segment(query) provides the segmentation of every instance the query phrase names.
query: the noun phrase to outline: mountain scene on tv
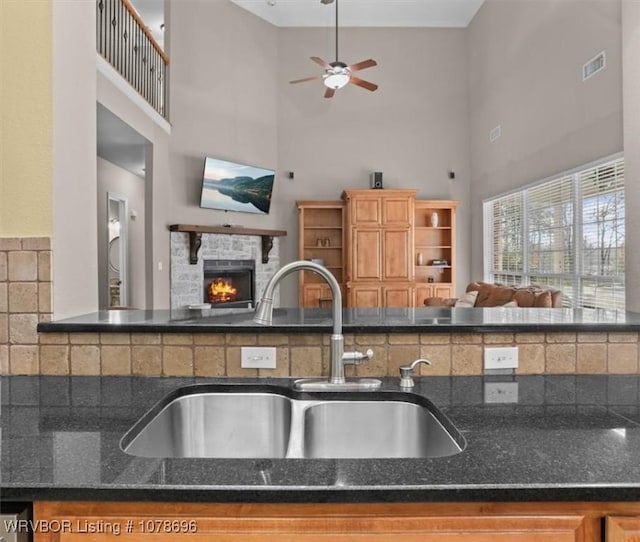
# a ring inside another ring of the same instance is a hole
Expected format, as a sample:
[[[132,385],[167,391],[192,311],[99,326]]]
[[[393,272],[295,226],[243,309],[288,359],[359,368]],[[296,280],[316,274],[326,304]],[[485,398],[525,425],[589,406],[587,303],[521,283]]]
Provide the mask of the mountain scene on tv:
[[[267,214],[269,211],[275,175],[273,171],[211,159],[206,160],[201,199],[201,207],[231,211],[262,213]]]

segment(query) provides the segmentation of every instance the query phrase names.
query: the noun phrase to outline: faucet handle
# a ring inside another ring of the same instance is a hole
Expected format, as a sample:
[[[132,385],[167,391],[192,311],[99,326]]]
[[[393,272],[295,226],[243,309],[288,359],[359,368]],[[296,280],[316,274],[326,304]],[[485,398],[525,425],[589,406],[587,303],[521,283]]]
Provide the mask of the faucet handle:
[[[369,349],[364,353],[358,351],[344,352],[342,358],[343,364],[348,365],[358,365],[372,358],[374,354],[372,349]]]
[[[400,387],[405,388],[409,388],[414,387],[415,383],[412,377],[413,372],[418,365],[423,364],[428,365],[432,365],[428,359],[420,358],[414,361],[409,365],[404,365],[399,367],[400,375]]]

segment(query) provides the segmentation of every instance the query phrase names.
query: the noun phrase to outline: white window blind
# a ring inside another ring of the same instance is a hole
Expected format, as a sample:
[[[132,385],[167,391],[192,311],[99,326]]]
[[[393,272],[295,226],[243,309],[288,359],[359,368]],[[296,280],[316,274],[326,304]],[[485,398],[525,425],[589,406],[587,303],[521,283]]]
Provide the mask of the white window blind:
[[[571,307],[624,308],[624,260],[625,238],[624,213],[624,160],[620,157],[578,169],[532,185],[519,191],[485,201],[485,250],[489,254],[486,259],[485,280],[510,284],[544,284],[563,290],[563,305]]]
[[[523,255],[523,226],[522,222],[523,212],[523,200],[521,192],[495,200],[491,204],[492,230],[491,240],[492,246],[492,265],[496,280],[506,284],[516,284],[521,282],[524,268]]]

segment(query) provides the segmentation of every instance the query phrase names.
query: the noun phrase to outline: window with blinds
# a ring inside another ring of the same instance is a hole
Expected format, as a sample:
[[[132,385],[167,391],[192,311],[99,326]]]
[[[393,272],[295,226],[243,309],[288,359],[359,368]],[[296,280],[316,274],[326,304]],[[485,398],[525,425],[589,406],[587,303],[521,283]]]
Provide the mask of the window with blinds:
[[[624,161],[621,156],[547,179],[516,192],[485,201],[484,206],[485,230],[485,280],[513,285],[528,284],[541,284],[553,286],[563,291],[563,304],[568,307],[623,309],[625,301],[624,287],[625,249]]]

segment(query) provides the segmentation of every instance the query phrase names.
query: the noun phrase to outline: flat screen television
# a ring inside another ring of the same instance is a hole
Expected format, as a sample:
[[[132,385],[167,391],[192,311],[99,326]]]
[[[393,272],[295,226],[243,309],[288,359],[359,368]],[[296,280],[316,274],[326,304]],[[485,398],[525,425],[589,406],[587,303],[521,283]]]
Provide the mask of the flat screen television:
[[[275,175],[275,171],[207,157],[205,161],[201,194],[200,207],[202,208],[263,214],[269,213]]]

